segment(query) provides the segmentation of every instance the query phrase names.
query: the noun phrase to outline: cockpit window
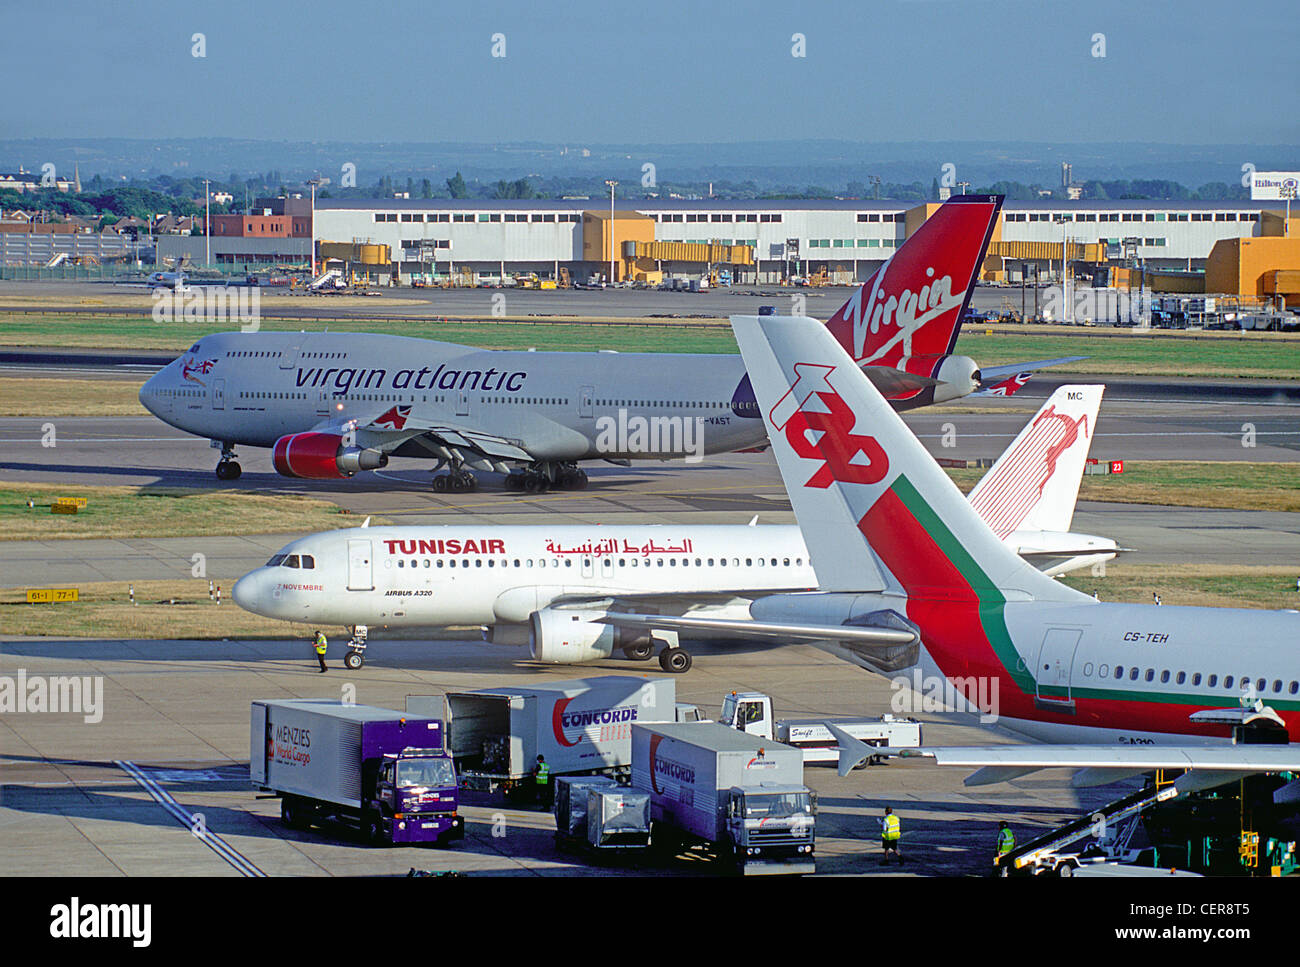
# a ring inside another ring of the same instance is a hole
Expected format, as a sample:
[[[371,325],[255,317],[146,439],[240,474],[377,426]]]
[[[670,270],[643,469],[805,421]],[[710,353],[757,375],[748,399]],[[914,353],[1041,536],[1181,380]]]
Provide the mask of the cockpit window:
[[[277,554],[270,559],[265,566],[270,567],[279,566],[285,559],[286,555],[282,554]]]
[[[298,555],[288,555],[283,562],[282,566],[289,568],[300,568],[300,559]]]
[[[187,352],[192,353],[198,353],[201,343],[197,342],[191,346]]]
[[[310,555],[301,555],[301,565],[303,569],[314,569],[314,556]]]

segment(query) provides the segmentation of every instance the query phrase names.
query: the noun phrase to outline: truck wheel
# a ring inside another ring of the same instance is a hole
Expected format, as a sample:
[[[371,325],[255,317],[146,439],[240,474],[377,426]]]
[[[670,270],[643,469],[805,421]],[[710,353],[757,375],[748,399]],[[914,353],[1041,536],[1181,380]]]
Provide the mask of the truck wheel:
[[[663,649],[659,657],[659,662],[663,671],[675,674],[685,673],[691,667],[692,659],[688,652],[679,647]]]
[[[305,815],[306,811],[297,800],[291,797],[284,797],[281,801],[281,815],[282,823],[287,827],[295,830],[308,828],[310,824]]]
[[[1074,876],[1075,868],[1074,864],[1069,862],[1065,862],[1057,865],[1055,872],[1058,877],[1066,878]]]
[[[346,668],[354,671],[360,669],[364,662],[364,655],[360,652],[355,650],[351,650],[346,653],[343,663]]]
[[[364,823],[364,833],[366,841],[373,847],[384,847],[387,843],[383,823],[381,817],[372,814]]]

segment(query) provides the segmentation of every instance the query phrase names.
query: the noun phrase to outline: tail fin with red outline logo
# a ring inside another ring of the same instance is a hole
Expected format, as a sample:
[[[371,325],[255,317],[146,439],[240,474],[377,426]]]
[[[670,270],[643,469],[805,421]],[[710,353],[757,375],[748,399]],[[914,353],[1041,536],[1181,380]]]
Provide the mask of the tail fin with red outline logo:
[[[1104,389],[1104,385],[1065,385],[1058,388],[969,494],[969,503],[1002,539],[1017,530],[1066,532],[1070,530],[1084,468],[1091,445]]]
[[[871,554],[890,586],[905,591],[909,598],[985,604],[1018,600],[1087,601],[1093,600],[1047,577],[1003,544],[826,328],[810,318],[732,316],[732,322],[789,496],[815,565],[820,588],[829,591],[862,591],[863,573],[874,575],[877,568],[864,568],[863,552]]]
[[[825,324],[838,342],[860,365],[890,366],[923,377],[937,378],[942,359],[952,352],[1004,199],[1001,195],[957,195],[940,206]]]

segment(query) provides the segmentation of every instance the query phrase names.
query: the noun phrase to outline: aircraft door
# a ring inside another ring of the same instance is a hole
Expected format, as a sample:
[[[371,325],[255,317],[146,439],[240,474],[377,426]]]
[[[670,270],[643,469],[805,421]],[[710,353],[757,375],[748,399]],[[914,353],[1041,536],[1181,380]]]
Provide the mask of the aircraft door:
[[[301,342],[295,342],[287,348],[281,353],[279,367],[281,369],[290,369],[295,367],[298,362],[301,346]]]
[[[325,417],[330,415],[330,404],[328,392],[323,390],[319,393],[319,397],[316,406],[316,417]]]
[[[371,541],[366,539],[354,539],[348,541],[348,590],[370,591],[374,589],[372,565]]]
[[[579,410],[578,414],[580,418],[593,418],[594,414],[593,410],[594,404],[594,387],[588,386],[581,386],[579,392]]]
[[[583,579],[589,579],[593,577],[594,569],[593,562],[590,557],[583,557],[581,570]]]
[[[470,416],[470,399],[468,394],[462,391],[457,391],[455,415],[462,416]]]
[[[218,378],[213,380],[211,397],[212,407],[215,410],[224,410],[225,395],[224,397],[225,383],[225,378]]]
[[[1048,630],[1039,651],[1034,670],[1036,685],[1036,705],[1073,713],[1074,703],[1071,694],[1071,682],[1072,664],[1082,633],[1080,629],[1068,629],[1054,628]]]
[[[612,558],[606,556],[601,558],[601,573],[603,579],[612,579],[614,572],[614,563]]]

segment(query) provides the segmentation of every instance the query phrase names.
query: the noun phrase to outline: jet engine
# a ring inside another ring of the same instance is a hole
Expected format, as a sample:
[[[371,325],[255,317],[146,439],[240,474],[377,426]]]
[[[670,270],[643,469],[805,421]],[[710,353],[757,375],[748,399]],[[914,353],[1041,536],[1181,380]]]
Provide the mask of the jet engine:
[[[531,613],[529,621],[529,647],[531,656],[538,661],[568,664],[592,661],[609,657],[616,646],[618,636],[616,628],[593,620],[602,616],[602,611],[575,611],[547,608]]]
[[[337,479],[349,477],[361,470],[373,470],[385,467],[388,462],[387,454],[373,448],[344,447],[342,435],[332,433],[304,432],[281,437],[274,445],[273,464],[276,471],[284,476],[313,479]]]

